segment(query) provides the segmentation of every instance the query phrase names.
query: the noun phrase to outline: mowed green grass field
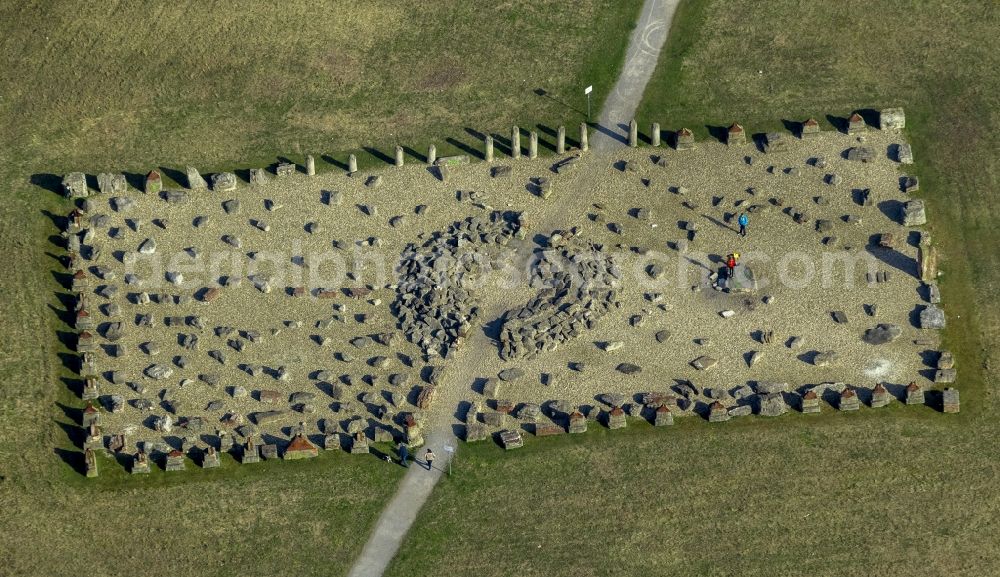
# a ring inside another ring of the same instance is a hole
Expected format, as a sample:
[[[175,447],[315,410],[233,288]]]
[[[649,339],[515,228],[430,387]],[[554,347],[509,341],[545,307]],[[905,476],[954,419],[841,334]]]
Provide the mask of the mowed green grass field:
[[[1000,277],[1000,240],[994,203],[1000,184],[1000,79],[996,32],[1000,27],[1000,10],[995,3],[968,1],[943,4],[923,1],[843,2],[720,0],[688,0],[681,5],[665,53],[639,113],[640,127],[659,120],[667,130],[688,126],[707,139],[709,127],[740,121],[751,133],[783,128],[782,121],[845,115],[858,108],[904,107],[921,183],[919,196],[927,200],[931,234],[943,251],[941,286],[950,322],[945,344],[957,354],[963,406],[961,415],[943,415],[930,409],[863,411],[859,414],[790,415],[771,421],[754,420],[717,426],[694,421],[662,431],[639,425],[624,432],[595,431],[584,438],[532,440],[516,455],[488,445],[462,446],[452,479],[440,484],[391,569],[390,575],[764,575],[992,575],[1000,564],[1000,507],[996,378],[1000,315],[995,303]]]
[[[79,463],[69,432],[81,403],[67,388],[71,352],[56,334],[69,331],[59,312],[67,301],[57,280],[59,247],[53,218],[70,210],[57,193],[60,175],[77,169],[92,174],[108,170],[139,174],[163,166],[168,179],[190,163],[204,171],[257,167],[314,154],[321,170],[337,170],[353,150],[363,164],[375,163],[398,142],[419,159],[432,141],[441,155],[478,150],[482,132],[507,133],[511,124],[541,131],[565,122],[571,128],[583,119],[582,87],[593,83],[598,107],[617,74],[640,3],[587,0],[569,3],[546,0],[528,3],[287,1],[270,5],[233,2],[86,2],[68,0],[0,4],[0,121],[0,181],[4,191],[0,219],[0,330],[0,573],[7,575],[220,575],[341,575],[360,548],[402,472],[377,460],[330,453],[310,463],[278,463],[242,468],[227,460],[222,470],[132,479],[104,461],[100,479],[86,481],[73,466]]]

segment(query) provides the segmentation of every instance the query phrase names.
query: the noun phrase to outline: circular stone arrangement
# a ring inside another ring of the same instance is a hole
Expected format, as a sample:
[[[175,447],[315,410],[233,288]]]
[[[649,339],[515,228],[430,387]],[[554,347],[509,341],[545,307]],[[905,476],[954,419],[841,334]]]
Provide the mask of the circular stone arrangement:
[[[495,261],[483,252],[484,248],[506,246],[513,237],[523,235],[520,213],[493,211],[486,220],[475,215],[453,224],[443,232],[435,232],[431,239],[419,247],[409,244],[400,260],[398,272],[399,283],[393,311],[399,321],[399,326],[409,340],[423,349],[425,354],[449,358],[467,335],[478,312],[478,305],[471,287],[492,270]]]
[[[487,219],[471,217],[455,223],[443,232],[437,232],[421,246],[409,245],[400,260],[397,296],[393,309],[401,329],[408,339],[422,348],[425,354],[449,358],[468,334],[480,311],[475,292],[483,277],[495,269],[497,261],[486,249],[507,246],[513,237],[524,238],[520,213],[493,211]],[[556,232],[550,239],[550,249],[539,251],[530,263],[526,284],[539,293],[523,306],[506,311],[500,318],[499,355],[502,359],[531,358],[593,328],[601,317],[618,304],[617,300],[621,271],[602,245],[578,241],[571,232]]]

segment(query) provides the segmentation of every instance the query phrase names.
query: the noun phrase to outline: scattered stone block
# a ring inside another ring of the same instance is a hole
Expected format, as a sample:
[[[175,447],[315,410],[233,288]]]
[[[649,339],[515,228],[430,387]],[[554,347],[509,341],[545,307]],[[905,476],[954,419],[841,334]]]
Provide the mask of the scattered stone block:
[[[813,390],[811,389],[802,396],[801,407],[801,411],[804,413],[818,413],[821,411],[819,395]]]
[[[905,113],[903,108],[887,108],[880,111],[879,118],[880,130],[900,130],[905,128]]]
[[[625,413],[621,406],[615,406],[607,414],[607,425],[609,429],[616,429],[625,428],[627,425]]]
[[[174,449],[167,454],[165,468],[166,472],[181,471],[185,470],[185,462],[184,454],[179,450]]]
[[[306,458],[310,458],[318,456],[318,447],[314,444],[302,433],[297,433],[286,448],[283,456],[285,460],[293,460]]]
[[[695,149],[696,145],[694,133],[689,128],[681,128],[677,133],[675,147],[678,151]]]
[[[673,425],[674,421],[672,412],[667,405],[663,404],[656,408],[654,415],[654,420],[653,425],[659,427]]]
[[[897,161],[901,164],[908,165],[914,163],[914,159],[911,145],[907,143],[899,144],[896,151]]]
[[[787,410],[787,405],[781,392],[771,392],[760,396],[760,404],[758,414],[762,416],[773,417],[783,415]]]
[[[846,133],[849,135],[857,135],[863,133],[866,129],[866,125],[862,116],[856,112],[855,112],[848,116]]]
[[[520,431],[514,430],[504,430],[500,432],[500,438],[501,444],[505,450],[510,450],[523,447],[523,439]]]
[[[574,434],[585,433],[587,429],[587,420],[581,412],[575,410],[569,414],[569,418],[568,433]]]
[[[844,411],[854,411],[860,409],[860,402],[857,394],[851,387],[845,387],[841,393],[839,399],[839,410]]]
[[[892,324],[880,324],[868,330],[863,335],[862,340],[867,343],[873,345],[880,345],[890,343],[896,340],[902,333],[902,329],[898,325]]]
[[[872,392],[871,407],[874,408],[879,408],[887,406],[892,400],[892,396],[882,383],[877,383]]]
[[[950,414],[960,412],[960,397],[959,392],[956,388],[948,387],[942,391],[942,412]]]
[[[220,173],[212,174],[212,190],[220,192],[228,192],[236,189],[237,185],[237,179],[235,174],[230,172],[224,172]]]
[[[925,396],[924,389],[915,382],[912,382],[907,385],[905,392],[905,405],[921,405],[925,403]]]
[[[946,319],[944,311],[939,307],[933,304],[925,307],[919,314],[919,323],[921,329],[932,329],[938,330],[946,328]]]
[[[817,120],[813,118],[809,118],[800,125],[800,136],[802,139],[813,138],[819,135],[821,131],[820,126]]]
[[[948,369],[940,369],[936,370],[933,377],[933,382],[938,383],[947,384],[954,383],[957,377],[957,370],[953,368]]]
[[[767,153],[773,153],[788,150],[790,141],[790,139],[787,134],[779,132],[770,132],[765,135],[764,150]]]
[[[709,413],[708,418],[709,422],[724,422],[730,420],[730,414],[724,405],[718,401],[714,401],[709,407]]]

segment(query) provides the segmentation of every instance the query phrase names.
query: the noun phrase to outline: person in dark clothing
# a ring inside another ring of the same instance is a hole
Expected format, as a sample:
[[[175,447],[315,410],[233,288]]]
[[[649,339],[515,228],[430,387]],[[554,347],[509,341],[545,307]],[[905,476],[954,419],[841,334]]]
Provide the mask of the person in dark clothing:
[[[404,467],[408,467],[408,447],[406,443],[401,441],[397,447],[400,463]]]

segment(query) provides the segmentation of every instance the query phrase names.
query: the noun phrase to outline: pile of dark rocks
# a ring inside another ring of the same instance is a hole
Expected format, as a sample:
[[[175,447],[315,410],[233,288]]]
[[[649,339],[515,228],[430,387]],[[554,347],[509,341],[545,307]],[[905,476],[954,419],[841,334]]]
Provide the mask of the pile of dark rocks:
[[[470,288],[493,269],[495,261],[484,248],[506,246],[521,229],[520,213],[495,211],[485,217],[473,216],[452,224],[446,231],[436,233],[421,246],[409,245],[402,255],[397,272],[399,280],[393,311],[399,322],[399,327],[410,341],[421,347],[426,354],[435,354],[448,358],[469,332],[478,310],[477,298]]]

